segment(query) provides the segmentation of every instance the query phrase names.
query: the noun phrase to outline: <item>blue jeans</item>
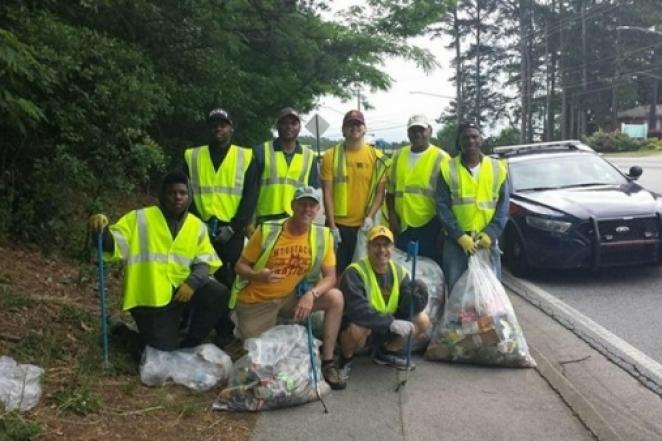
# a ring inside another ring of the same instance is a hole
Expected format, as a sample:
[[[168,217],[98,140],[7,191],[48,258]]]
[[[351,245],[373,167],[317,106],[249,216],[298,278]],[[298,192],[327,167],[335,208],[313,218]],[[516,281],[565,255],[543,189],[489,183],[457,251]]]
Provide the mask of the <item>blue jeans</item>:
[[[468,265],[468,257],[456,242],[450,238],[446,238],[443,248],[443,256],[442,267],[446,281],[449,293],[451,293],[453,286],[461,276],[467,269]],[[491,265],[498,279],[501,280],[501,263],[498,243],[495,242],[490,249],[490,257]]]

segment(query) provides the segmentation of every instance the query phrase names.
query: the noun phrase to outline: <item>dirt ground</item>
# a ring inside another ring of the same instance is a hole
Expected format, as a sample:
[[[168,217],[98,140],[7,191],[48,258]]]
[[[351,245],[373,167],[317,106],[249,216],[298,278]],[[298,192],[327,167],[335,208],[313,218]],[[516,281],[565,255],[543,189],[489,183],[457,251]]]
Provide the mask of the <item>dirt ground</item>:
[[[0,355],[9,355],[20,363],[34,363],[46,370],[42,380],[43,394],[37,407],[26,413],[0,413],[0,439],[75,440],[217,440],[240,441],[248,439],[256,418],[253,414],[237,414],[212,411],[210,406],[219,390],[198,394],[176,385],[157,388],[142,386],[137,375],[137,366],[124,351],[112,344],[110,350],[112,368],[108,370],[103,368],[99,328],[99,305],[96,268],[91,262],[81,263],[44,256],[35,250],[3,243],[0,247]],[[107,276],[108,305],[111,314],[119,313],[121,273],[119,269],[109,269]]]

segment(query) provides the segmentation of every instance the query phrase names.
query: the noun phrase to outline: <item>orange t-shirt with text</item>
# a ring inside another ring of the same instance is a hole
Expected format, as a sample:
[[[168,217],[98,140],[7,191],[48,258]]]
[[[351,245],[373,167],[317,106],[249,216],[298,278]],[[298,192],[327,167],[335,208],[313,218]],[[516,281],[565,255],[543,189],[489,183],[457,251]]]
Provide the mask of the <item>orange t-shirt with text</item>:
[[[286,297],[294,291],[297,285],[308,273],[311,261],[311,252],[307,233],[300,235],[293,235],[285,227],[278,238],[265,267],[279,274],[286,275],[282,280],[271,283],[252,281],[238,293],[238,302],[251,304],[265,302]],[[261,229],[258,229],[251,237],[242,253],[242,257],[253,265],[258,259],[262,250],[261,244],[262,240]],[[331,236],[327,234],[325,238],[327,253],[322,257],[321,268],[335,267],[336,259],[331,240]]]

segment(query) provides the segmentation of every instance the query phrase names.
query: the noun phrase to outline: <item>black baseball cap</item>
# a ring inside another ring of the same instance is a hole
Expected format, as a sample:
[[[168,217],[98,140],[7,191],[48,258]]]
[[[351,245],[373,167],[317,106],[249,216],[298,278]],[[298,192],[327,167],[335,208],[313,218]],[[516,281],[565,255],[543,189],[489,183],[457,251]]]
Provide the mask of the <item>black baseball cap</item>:
[[[216,108],[211,110],[208,116],[208,122],[210,123],[216,121],[225,121],[232,125],[233,123],[231,115],[225,110],[221,108]]]

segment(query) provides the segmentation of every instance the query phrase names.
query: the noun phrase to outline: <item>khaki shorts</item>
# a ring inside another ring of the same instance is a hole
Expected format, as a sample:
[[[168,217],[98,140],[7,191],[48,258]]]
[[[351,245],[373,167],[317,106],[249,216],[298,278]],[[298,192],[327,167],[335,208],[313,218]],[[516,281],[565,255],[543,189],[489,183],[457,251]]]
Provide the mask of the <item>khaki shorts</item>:
[[[297,296],[293,293],[286,297],[262,303],[257,303],[251,304],[238,302],[235,309],[238,325],[239,337],[243,340],[250,338],[256,337],[275,326],[279,317],[290,319],[293,317],[295,308],[298,302]]]

